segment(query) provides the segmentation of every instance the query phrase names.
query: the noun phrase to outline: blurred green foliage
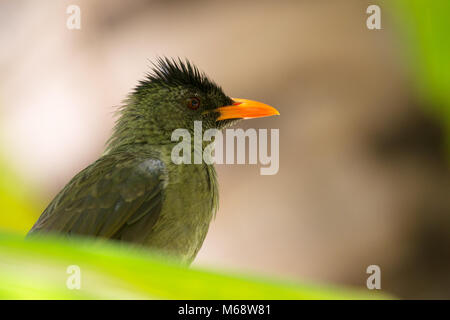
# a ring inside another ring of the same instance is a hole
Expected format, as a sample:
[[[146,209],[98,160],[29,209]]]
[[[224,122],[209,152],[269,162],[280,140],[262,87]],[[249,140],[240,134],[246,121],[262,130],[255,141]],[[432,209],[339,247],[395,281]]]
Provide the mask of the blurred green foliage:
[[[0,233],[0,299],[180,299],[362,299],[387,298],[378,292],[363,290],[353,290],[341,288],[323,287],[316,285],[302,285],[284,281],[278,281],[247,275],[216,272],[184,267],[167,257],[151,254],[146,250],[110,241],[99,242],[86,239],[68,239],[49,237],[43,237],[23,240],[23,237],[11,234]],[[81,271],[81,290],[69,290],[65,284],[69,276],[66,269],[70,265],[78,265]]]
[[[37,217],[37,202],[27,183],[7,165],[5,161],[6,157],[2,157],[0,152],[0,228],[5,229],[12,230],[24,233],[31,228]]]
[[[404,54],[408,61],[409,68],[412,72],[418,88],[422,97],[443,122],[446,128],[448,145],[450,148],[450,43],[449,39],[450,29],[450,20],[448,16],[450,13],[450,1],[446,0],[398,0],[394,1],[384,1],[392,10],[394,22],[399,29],[402,39],[406,39],[406,49]]]

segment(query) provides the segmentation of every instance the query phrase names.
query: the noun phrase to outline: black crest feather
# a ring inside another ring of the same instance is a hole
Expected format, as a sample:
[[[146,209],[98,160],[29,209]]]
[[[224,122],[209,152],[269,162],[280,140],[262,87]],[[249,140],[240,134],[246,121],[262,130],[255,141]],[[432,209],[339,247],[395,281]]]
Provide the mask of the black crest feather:
[[[166,57],[160,57],[153,64],[152,71],[146,75],[146,79],[140,82],[139,86],[135,89],[139,90],[140,87],[145,87],[150,86],[153,84],[176,85],[191,86],[195,87],[205,92],[209,92],[216,91],[221,92],[222,90],[219,86],[208,78],[205,73],[202,72],[188,60],[176,59],[170,59]]]

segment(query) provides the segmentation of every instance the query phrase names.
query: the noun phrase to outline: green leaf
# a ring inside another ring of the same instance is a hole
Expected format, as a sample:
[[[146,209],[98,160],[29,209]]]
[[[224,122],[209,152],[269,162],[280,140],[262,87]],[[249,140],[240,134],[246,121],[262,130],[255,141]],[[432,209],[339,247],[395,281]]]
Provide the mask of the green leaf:
[[[24,240],[21,236],[7,233],[0,233],[0,298],[5,299],[367,299],[388,297],[369,290],[327,287],[316,285],[309,285],[227,272],[210,271],[182,266],[170,258],[131,246],[109,241],[96,241],[80,238],[36,237]],[[81,289],[68,289],[66,282],[69,276],[66,269],[71,265],[78,265],[81,271]]]
[[[36,200],[30,191],[29,184],[11,169],[5,162],[6,157],[3,157],[0,151],[0,227],[13,231],[26,232],[24,231],[29,230],[37,218],[36,214],[39,212]]]
[[[414,81],[425,102],[430,106],[432,111],[437,114],[446,127],[448,140],[450,148],[450,44],[448,38],[450,31],[450,20],[448,16],[450,12],[450,0],[396,0],[394,1],[384,1],[387,6],[392,9],[397,27],[402,36],[401,40],[406,40],[401,44],[405,46],[404,55],[408,62],[408,66],[414,77]]]

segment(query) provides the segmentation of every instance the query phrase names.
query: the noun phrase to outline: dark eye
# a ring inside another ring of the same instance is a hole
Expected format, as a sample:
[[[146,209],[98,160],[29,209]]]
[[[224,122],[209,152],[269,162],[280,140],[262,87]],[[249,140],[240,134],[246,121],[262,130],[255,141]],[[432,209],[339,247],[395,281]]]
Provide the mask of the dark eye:
[[[195,110],[199,108],[200,106],[200,99],[199,99],[195,97],[191,97],[193,98],[189,98],[187,102],[187,106],[191,109]]]

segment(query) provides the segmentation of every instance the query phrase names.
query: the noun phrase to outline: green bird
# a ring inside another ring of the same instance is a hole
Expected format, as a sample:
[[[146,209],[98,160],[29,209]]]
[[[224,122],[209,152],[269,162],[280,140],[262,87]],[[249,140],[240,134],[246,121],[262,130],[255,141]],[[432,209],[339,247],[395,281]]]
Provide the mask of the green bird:
[[[175,164],[171,158],[172,149],[179,142],[171,140],[172,132],[179,128],[185,128],[194,135],[193,121],[202,121],[203,130],[212,128],[221,129],[234,123],[238,120],[280,114],[272,107],[255,101],[230,98],[202,72],[187,60],[159,58],[152,69],[130,94],[119,111],[120,116],[107,143],[106,151],[99,159],[77,174],[56,196],[41,215],[27,235],[54,232],[69,235],[97,237],[134,243],[170,254],[188,264],[192,262],[201,247],[218,205],[218,185],[214,166],[209,164]]]

